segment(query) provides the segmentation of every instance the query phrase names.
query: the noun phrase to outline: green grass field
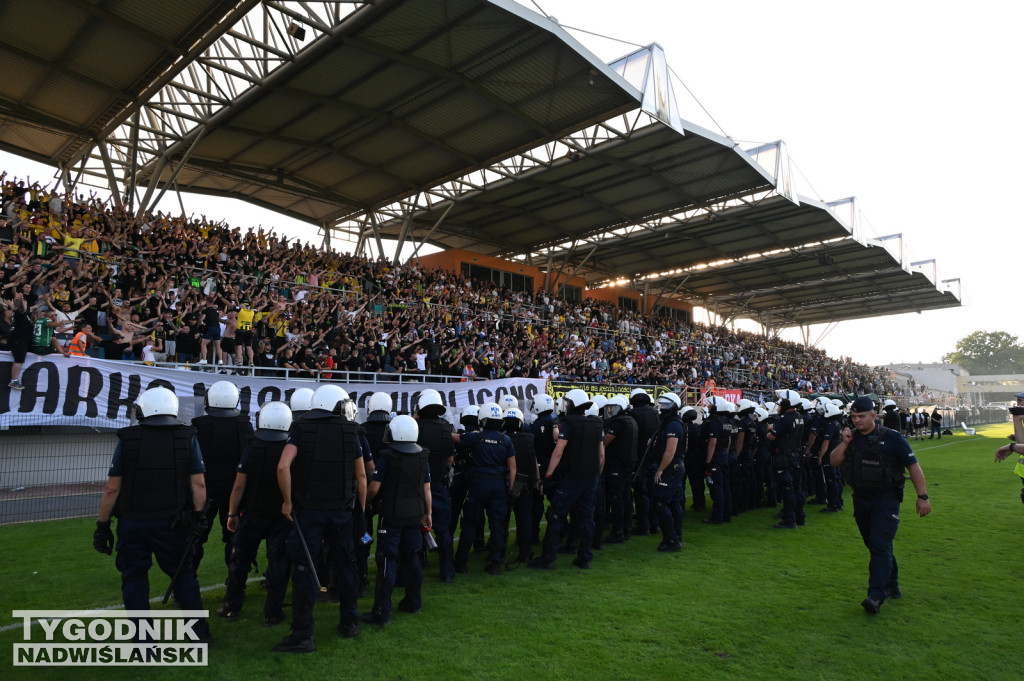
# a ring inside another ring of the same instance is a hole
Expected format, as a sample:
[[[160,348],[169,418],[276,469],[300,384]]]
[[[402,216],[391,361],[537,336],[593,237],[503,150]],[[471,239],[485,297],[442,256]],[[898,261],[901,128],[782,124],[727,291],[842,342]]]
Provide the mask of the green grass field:
[[[355,641],[336,636],[337,606],[317,606],[317,653],[301,656],[275,654],[270,647],[288,631],[286,624],[268,630],[261,625],[262,590],[253,585],[242,621],[230,624],[215,618],[207,678],[412,680],[447,679],[754,679],[815,680],[914,679],[999,681],[1022,678],[1014,651],[1019,643],[1024,585],[1024,508],[1012,462],[993,464],[993,453],[1010,431],[1009,424],[981,428],[978,436],[912,442],[928,480],[934,512],[924,520],[914,515],[912,497],[905,502],[896,547],[905,598],[887,603],[879,616],[868,616],[859,605],[866,592],[868,556],[852,519],[852,504],[841,514],[820,514],[811,506],[807,527],[791,532],[774,531],[768,508],[744,515],[725,527],[705,526],[693,512],[685,517],[684,552],[657,554],[658,537],[639,537],[597,553],[592,571],[579,571],[562,555],[555,573],[519,569],[495,578],[484,573],[479,555],[454,586],[436,580],[436,563],[428,570],[422,615],[396,613],[385,631],[365,626]],[[91,550],[92,519],[3,527],[0,537],[0,626],[12,624],[12,609],[79,609],[117,605],[121,581],[111,558]],[[11,668],[11,645],[22,640],[20,626],[0,633],[5,679],[137,678],[141,672],[124,668]],[[220,585],[225,577],[212,548],[200,574],[202,585]],[[195,679],[194,670],[168,668],[145,671],[151,679]],[[153,568],[152,596],[162,595],[168,579]],[[215,609],[223,590],[206,592],[206,607]],[[363,599],[359,607],[369,609],[372,599]]]

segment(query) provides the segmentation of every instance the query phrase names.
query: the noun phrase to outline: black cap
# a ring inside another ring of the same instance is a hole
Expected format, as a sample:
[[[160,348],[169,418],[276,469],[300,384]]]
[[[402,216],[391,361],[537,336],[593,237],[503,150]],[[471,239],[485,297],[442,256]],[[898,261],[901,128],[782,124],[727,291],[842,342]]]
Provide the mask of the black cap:
[[[862,396],[855,399],[851,405],[851,412],[859,413],[868,412],[875,412],[875,407],[874,403],[868,396]]]

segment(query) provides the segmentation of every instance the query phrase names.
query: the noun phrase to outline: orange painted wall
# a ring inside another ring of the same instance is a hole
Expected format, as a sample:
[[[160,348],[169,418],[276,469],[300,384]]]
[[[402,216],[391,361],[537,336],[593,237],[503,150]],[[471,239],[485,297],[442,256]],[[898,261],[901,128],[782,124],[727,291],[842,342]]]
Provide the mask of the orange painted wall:
[[[538,268],[522,263],[512,262],[459,249],[450,249],[433,254],[417,258],[423,267],[432,268],[439,268],[455,272],[462,272],[462,263],[466,262],[494,269],[533,277],[535,291],[540,292],[544,286],[544,273]],[[585,278],[576,277],[567,283],[583,289],[583,297],[596,299],[618,305],[620,296],[632,298],[638,302],[639,309],[643,310],[645,306],[643,293],[634,290],[614,287],[587,289]],[[692,316],[693,306],[682,302],[663,298],[661,302],[667,307],[689,311]],[[565,278],[567,273],[563,273],[559,283],[566,283]],[[656,297],[652,295],[648,305],[653,305]]]

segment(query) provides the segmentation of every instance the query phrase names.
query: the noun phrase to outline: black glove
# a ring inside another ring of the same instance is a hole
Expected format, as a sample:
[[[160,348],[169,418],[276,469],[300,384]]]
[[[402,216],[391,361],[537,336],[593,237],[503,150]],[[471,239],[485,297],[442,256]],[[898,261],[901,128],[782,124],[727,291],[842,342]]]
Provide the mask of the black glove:
[[[196,544],[201,545],[207,541],[210,531],[210,520],[203,511],[195,511],[192,515],[190,527],[190,532],[193,537]]]
[[[554,494],[553,493],[557,485],[553,478],[549,476],[547,476],[541,480],[541,486],[542,492],[546,495]]]
[[[1024,407],[1017,406],[1009,407],[1009,413],[1015,416],[1024,415]]]
[[[111,555],[116,541],[110,527],[112,526],[110,521],[103,522],[97,521],[95,530],[93,536],[93,545],[95,550],[103,554]]]

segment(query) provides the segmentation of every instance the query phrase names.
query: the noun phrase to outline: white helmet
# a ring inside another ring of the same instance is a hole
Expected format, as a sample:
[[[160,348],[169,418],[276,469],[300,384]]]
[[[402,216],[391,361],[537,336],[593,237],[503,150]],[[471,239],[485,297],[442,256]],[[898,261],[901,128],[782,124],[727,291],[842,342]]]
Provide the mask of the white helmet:
[[[680,417],[684,423],[689,422],[695,421],[697,419],[698,413],[694,407],[690,406],[684,406],[680,412]]]
[[[476,426],[478,422],[479,418],[480,407],[476,405],[469,405],[463,409],[460,418],[460,423],[465,426]],[[467,424],[467,420],[471,419],[473,423]]]
[[[593,401],[585,410],[583,414],[589,417],[600,417],[600,409],[597,402]]]
[[[384,442],[393,449],[401,453],[418,453],[423,450],[417,443],[419,428],[417,421],[410,415],[399,415],[390,421],[385,432]]]
[[[515,407],[506,410],[504,416],[504,425],[510,427],[511,432],[517,432],[521,430],[525,424],[524,413],[519,409]]]
[[[769,415],[778,414],[778,405],[774,402],[766,402],[764,405],[765,410],[767,411]]]
[[[563,397],[559,397],[555,402],[555,412],[560,415],[565,414],[566,412],[566,405],[565,401]]]
[[[294,391],[290,398],[290,408],[293,413],[300,412],[305,412],[311,409],[310,405],[314,392],[311,388],[299,388]]]
[[[883,410],[887,410],[891,408],[896,408],[897,406],[894,400],[890,399],[886,399],[883,404],[882,407]]]
[[[651,396],[642,388],[637,388],[630,392],[629,403],[634,406],[639,406],[653,403]]]
[[[719,396],[714,396],[707,398],[707,402],[709,413],[735,413],[735,405],[731,402],[723,397]]]
[[[673,392],[665,392],[658,397],[658,405],[661,410],[678,410],[682,407],[682,403],[678,395]]]
[[[141,394],[135,403],[138,417],[141,423],[144,419],[147,425],[177,425],[178,399],[170,389],[161,386],[148,389]]]
[[[806,398],[801,398],[799,407],[804,413],[808,413],[813,411],[813,406],[810,400]]]
[[[628,409],[629,405],[628,400],[625,395],[620,394],[616,394],[607,401],[604,408],[604,416],[607,418],[611,418]]]
[[[519,402],[517,398],[513,395],[509,394],[510,395],[505,395],[498,399],[497,402],[502,408],[506,410],[519,407]]]
[[[336,414],[341,415],[347,403],[352,404],[348,394],[344,389],[337,385],[329,384],[317,388],[311,399],[310,408],[324,410]]]
[[[708,420],[706,419],[710,418],[711,413],[710,409],[706,406],[701,408],[702,418],[704,420]]]
[[[842,415],[842,410],[833,403],[829,402],[824,408],[823,415],[825,419],[836,417]]]
[[[745,415],[754,411],[758,405],[750,399],[740,399],[736,406],[736,410],[740,415]]]
[[[554,401],[550,395],[543,393],[535,396],[532,401],[531,406],[531,411],[535,414],[542,414],[542,413],[554,410]]]
[[[593,402],[582,389],[572,389],[562,398],[565,405],[566,412],[577,410],[585,410]]]
[[[390,394],[383,392],[376,392],[372,394],[367,403],[367,411],[370,413],[381,411],[390,413],[393,408],[393,401]]]
[[[504,417],[504,413],[500,406],[494,402],[488,402],[481,406],[478,419],[483,427],[488,427],[497,429],[501,427]]]
[[[205,406],[208,414],[215,417],[232,418],[238,415],[238,409],[240,397],[238,388],[229,381],[218,381],[208,389],[205,398]]]
[[[282,441],[287,439],[292,420],[292,410],[283,402],[271,402],[264,405],[260,410],[257,417],[257,424],[256,437],[264,441]]]
[[[800,398],[799,392],[789,389],[780,389],[775,391],[776,394],[779,398],[779,402],[787,401],[790,406],[798,405]]]
[[[598,412],[605,407],[608,402],[608,398],[604,395],[600,394],[595,394],[592,398],[593,405],[597,408]]]
[[[755,408],[754,413],[757,421],[762,422],[767,419],[770,415],[768,411],[765,407],[759,406]]]
[[[834,404],[834,405],[841,409],[845,406],[842,400],[838,398],[835,398],[830,401]]]
[[[445,408],[440,393],[434,389],[425,389],[420,393],[416,412],[425,418],[435,418],[445,413]]]

